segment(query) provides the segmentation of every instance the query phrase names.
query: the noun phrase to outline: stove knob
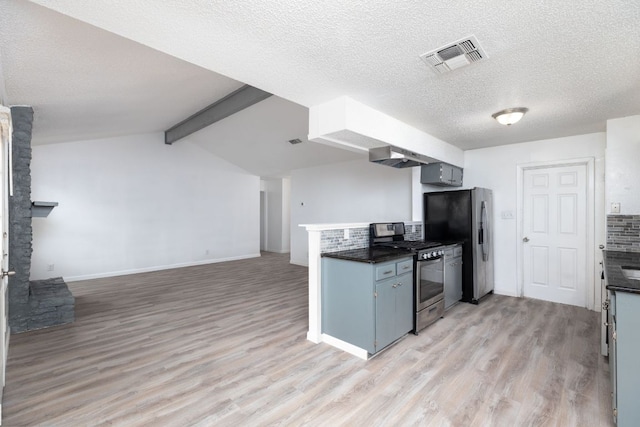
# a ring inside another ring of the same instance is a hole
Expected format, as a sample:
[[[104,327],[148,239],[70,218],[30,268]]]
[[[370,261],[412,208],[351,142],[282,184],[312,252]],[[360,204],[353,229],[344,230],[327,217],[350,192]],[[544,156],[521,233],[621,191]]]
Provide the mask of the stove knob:
[[[438,254],[440,255],[444,255],[444,251],[442,250],[440,250]]]
[[[429,258],[428,257],[426,253],[424,253],[423,255],[422,253],[422,258],[425,259]]]

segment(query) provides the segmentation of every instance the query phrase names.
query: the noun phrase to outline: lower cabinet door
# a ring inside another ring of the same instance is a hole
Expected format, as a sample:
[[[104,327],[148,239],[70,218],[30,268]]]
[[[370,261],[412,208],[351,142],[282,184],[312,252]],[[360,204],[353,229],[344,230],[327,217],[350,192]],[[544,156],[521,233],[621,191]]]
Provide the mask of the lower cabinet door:
[[[407,333],[413,329],[413,277],[411,272],[376,284],[376,342],[375,344],[376,352],[382,349]]]
[[[444,275],[445,279],[444,288],[445,309],[447,309],[462,299],[462,257],[456,257],[451,259],[446,259]]]
[[[376,284],[376,294],[375,309],[376,313],[375,334],[375,348],[376,352],[382,349],[391,343],[396,339],[395,318],[396,305],[395,300],[395,293],[398,279],[394,278],[380,282]]]
[[[398,277],[398,284],[395,290],[395,331],[396,339],[407,333],[413,329],[413,316],[414,312],[413,307],[413,276],[410,274],[406,274]]]
[[[617,355],[617,349],[616,345],[617,343],[615,318],[616,312],[616,294],[612,292],[610,298],[610,302],[608,318],[609,328],[609,366],[611,381],[612,392],[611,395],[612,399],[613,417],[614,423],[617,423],[617,363],[616,359]]]

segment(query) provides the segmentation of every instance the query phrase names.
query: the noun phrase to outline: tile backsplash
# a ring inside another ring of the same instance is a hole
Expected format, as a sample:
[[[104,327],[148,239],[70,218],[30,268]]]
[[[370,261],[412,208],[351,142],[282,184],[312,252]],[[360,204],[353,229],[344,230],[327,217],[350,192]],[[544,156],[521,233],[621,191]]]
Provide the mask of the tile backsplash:
[[[369,227],[363,227],[359,228],[349,228],[349,238],[344,240],[344,229],[339,229],[325,230],[321,232],[321,238],[320,249],[321,253],[335,252],[345,250],[365,248],[369,246]],[[420,240],[422,237],[422,224],[415,224],[415,231],[411,232],[411,225],[406,226],[405,240]]]
[[[608,250],[615,250],[629,252],[640,252],[640,215],[607,215],[607,239],[606,246]]]
[[[321,232],[321,238],[320,249],[321,253],[334,252],[345,250],[363,248],[369,246],[369,227],[365,227],[361,228],[349,228],[349,238],[344,240],[344,229],[325,230]]]

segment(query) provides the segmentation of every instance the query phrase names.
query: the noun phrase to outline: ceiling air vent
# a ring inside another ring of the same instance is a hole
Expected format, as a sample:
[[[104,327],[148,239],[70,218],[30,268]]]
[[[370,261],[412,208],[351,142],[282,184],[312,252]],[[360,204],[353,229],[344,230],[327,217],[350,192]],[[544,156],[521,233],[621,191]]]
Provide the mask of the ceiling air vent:
[[[486,54],[475,37],[472,35],[465,38],[449,44],[421,55],[420,58],[433,70],[439,75],[487,58]]]

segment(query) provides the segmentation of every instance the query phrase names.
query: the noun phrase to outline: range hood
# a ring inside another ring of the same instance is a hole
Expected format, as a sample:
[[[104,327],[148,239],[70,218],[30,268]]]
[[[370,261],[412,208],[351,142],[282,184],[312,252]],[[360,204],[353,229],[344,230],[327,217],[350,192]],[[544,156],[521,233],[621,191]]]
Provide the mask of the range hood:
[[[415,167],[433,162],[438,160],[408,150],[390,145],[369,149],[369,161],[397,168]]]

